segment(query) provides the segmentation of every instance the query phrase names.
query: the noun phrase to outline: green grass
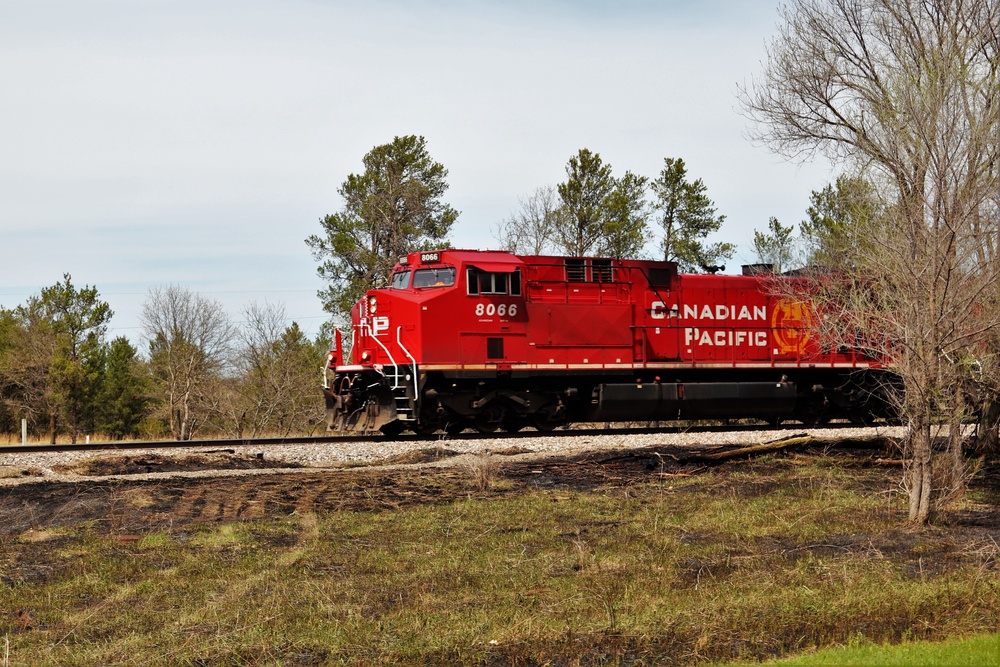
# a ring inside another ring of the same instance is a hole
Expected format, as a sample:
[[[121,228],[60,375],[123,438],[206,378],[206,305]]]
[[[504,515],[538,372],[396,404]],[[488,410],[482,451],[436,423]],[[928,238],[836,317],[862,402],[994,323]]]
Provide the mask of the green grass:
[[[862,638],[845,647],[827,649],[804,655],[765,663],[785,667],[841,666],[846,667],[986,667],[1000,665],[1000,634],[987,634],[965,639],[954,639],[941,642],[911,642],[890,646],[874,645]],[[727,667],[744,667],[755,663],[730,663]]]
[[[93,524],[21,535],[0,545],[0,633],[9,641],[10,665],[139,664],[145,665],[508,664],[694,664],[735,659],[752,660],[853,643],[851,650],[876,651],[868,644],[944,638],[993,631],[1000,625],[997,549],[938,527],[916,532],[904,526],[901,503],[874,489],[889,489],[894,481],[882,471],[841,469],[823,461],[800,464],[772,458],[763,465],[747,465],[672,480],[604,485],[592,491],[535,488],[497,479],[488,495],[471,482],[464,501],[376,512],[323,511],[251,523],[231,523],[149,533],[134,541],[122,541]]]

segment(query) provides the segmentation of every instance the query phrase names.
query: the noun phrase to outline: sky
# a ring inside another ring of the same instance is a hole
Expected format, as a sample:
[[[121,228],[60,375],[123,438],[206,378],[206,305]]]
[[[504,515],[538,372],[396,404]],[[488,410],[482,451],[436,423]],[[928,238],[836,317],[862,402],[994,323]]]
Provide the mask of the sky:
[[[765,229],[770,216],[796,226],[804,218],[810,195],[837,177],[826,162],[792,163],[750,140],[737,91],[762,71],[766,41],[777,31],[779,2],[768,0],[410,0],[197,0],[0,0],[0,307],[13,309],[69,273],[76,287],[94,286],[115,312],[108,332],[144,348],[139,314],[150,290],[174,284],[220,303],[236,323],[249,303],[277,305],[311,337],[328,318],[316,294],[323,286],[305,238],[321,232],[320,218],[343,208],[337,190],[372,148],[408,134],[425,136],[429,155],[448,169],[446,201],[461,213],[450,235],[454,247],[495,248],[493,230],[532,190],[564,181],[566,161],[584,147],[598,153],[618,177],[627,170],[655,179],[666,157],[683,158],[690,178],[701,178],[725,221],[718,237],[739,247],[726,272],[756,260],[749,246],[755,229]]]

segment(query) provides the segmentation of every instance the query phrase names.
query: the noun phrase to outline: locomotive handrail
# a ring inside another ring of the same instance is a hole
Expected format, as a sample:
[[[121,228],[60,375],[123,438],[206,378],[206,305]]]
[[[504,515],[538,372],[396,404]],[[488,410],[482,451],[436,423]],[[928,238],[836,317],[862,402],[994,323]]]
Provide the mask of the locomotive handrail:
[[[335,328],[335,337],[336,341],[335,346],[337,355],[333,361],[336,366],[343,365],[342,334],[340,328]],[[327,361],[323,366],[322,373],[323,378],[322,385],[324,389],[330,389],[329,370],[331,362]],[[352,346],[353,344],[353,327],[352,329]]]
[[[419,395],[417,373],[417,363],[415,359],[406,347],[401,341],[401,334],[402,326],[397,326],[397,343],[412,363],[413,367],[414,400],[415,407],[419,400]]]
[[[630,267],[633,270],[637,270],[646,280],[648,287],[651,289],[658,299],[666,305],[664,297],[660,294],[658,289],[653,283],[650,277],[644,268],[640,266]]]
[[[394,369],[393,380],[393,385],[392,389],[395,389],[399,387],[399,375],[398,366],[395,361],[394,358],[385,345],[381,342],[377,336],[373,335],[371,337],[382,349],[386,354],[390,361]]]

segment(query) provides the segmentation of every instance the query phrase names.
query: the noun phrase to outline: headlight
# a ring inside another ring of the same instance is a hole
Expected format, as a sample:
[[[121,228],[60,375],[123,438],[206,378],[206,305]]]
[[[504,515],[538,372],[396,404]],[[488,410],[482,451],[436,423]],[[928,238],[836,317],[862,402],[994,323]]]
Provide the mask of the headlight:
[[[375,295],[369,296],[369,313],[374,314],[377,310],[377,300]]]

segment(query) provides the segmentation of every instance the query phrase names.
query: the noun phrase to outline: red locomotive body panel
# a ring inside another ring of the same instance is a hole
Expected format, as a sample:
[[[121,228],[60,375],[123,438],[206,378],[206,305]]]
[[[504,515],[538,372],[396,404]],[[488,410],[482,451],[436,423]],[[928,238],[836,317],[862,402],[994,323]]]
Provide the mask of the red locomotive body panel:
[[[352,310],[352,362],[335,368],[335,387],[327,393],[340,418],[367,405],[363,425],[395,423],[428,429],[461,423],[487,429],[503,425],[544,424],[642,414],[636,405],[696,416],[725,410],[685,398],[702,391],[724,403],[750,392],[755,398],[733,411],[733,416],[813,415],[830,402],[822,383],[843,382],[847,373],[881,368],[881,363],[850,350],[823,350],[816,339],[811,306],[774,294],[774,276],[681,275],[669,262],[514,255],[503,251],[444,250],[412,253],[395,267],[391,288],[371,291]],[[665,383],[654,396],[626,389],[629,383]],[[807,386],[822,387],[823,400],[805,410]],[[363,376],[380,387],[362,396],[354,383]]]

